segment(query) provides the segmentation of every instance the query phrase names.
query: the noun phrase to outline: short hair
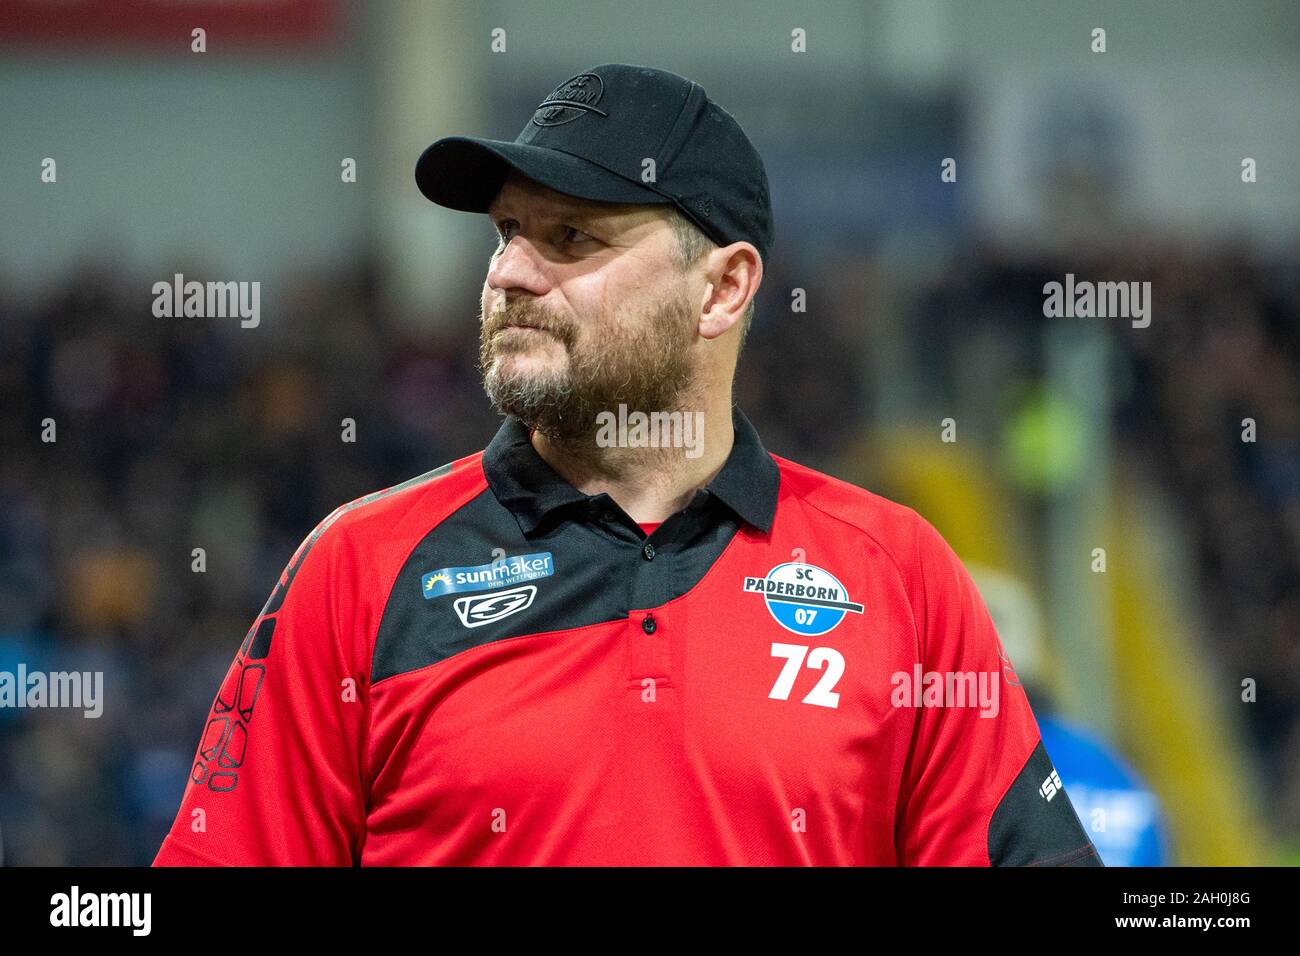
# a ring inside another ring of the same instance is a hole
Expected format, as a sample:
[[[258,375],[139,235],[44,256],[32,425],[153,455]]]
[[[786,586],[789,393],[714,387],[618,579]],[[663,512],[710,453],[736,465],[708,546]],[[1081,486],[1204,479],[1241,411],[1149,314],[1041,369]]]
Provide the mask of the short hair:
[[[675,262],[679,272],[684,272],[696,264],[707,252],[718,247],[717,243],[707,236],[691,221],[676,208],[669,206],[668,211],[668,220],[675,239]],[[742,329],[739,349],[743,350],[751,326],[755,308],[752,298],[742,319]]]

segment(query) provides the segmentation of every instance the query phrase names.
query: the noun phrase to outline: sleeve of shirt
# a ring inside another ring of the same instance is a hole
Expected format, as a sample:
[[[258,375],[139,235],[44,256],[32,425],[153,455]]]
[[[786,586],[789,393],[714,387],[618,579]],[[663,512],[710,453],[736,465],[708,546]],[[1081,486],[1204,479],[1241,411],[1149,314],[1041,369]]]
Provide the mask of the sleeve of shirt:
[[[192,764],[179,811],[153,865],[354,865],[364,838],[365,804],[362,757],[366,723],[357,648],[348,635],[352,614],[347,606],[350,589],[337,534],[325,533],[342,508],[320,524],[299,546],[245,637],[215,697]]]
[[[910,748],[904,767],[896,824],[896,854],[901,865],[956,866],[1101,865],[1100,857],[1082,825],[1043,746],[1031,708],[974,582],[949,545],[929,523],[918,516],[917,533],[921,610],[918,621],[922,700],[949,705],[917,707]]]

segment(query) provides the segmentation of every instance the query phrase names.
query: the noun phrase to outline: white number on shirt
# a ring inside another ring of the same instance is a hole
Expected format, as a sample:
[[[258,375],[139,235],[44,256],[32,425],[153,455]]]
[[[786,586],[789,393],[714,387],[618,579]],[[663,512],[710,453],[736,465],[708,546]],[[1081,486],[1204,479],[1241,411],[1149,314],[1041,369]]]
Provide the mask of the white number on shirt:
[[[784,657],[786,661],[769,694],[769,699],[788,700],[796,678],[807,657],[807,667],[824,671],[821,677],[802,702],[819,706],[838,708],[839,695],[833,689],[843,674],[845,667],[844,658],[836,649],[825,647],[811,648],[807,646],[773,642],[771,653],[773,657]]]

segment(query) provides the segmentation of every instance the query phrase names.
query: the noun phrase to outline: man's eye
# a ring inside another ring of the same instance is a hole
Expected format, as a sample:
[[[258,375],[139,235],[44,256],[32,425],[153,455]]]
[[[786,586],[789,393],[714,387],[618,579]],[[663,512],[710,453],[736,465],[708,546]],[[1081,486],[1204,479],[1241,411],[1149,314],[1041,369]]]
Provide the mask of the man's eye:
[[[563,244],[568,244],[597,241],[598,240],[573,226],[560,226],[560,239]],[[498,245],[503,247],[512,237],[518,225],[514,220],[503,220],[495,225],[496,235]]]

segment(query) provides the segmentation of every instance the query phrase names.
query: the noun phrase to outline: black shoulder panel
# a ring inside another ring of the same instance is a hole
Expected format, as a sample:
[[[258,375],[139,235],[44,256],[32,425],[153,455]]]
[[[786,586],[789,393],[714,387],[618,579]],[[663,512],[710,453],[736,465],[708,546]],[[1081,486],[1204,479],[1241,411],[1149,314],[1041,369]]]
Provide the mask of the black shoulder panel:
[[[988,836],[989,856],[992,866],[1102,866],[1101,859],[1083,827],[1041,740],[1000,802],[991,819]]]

